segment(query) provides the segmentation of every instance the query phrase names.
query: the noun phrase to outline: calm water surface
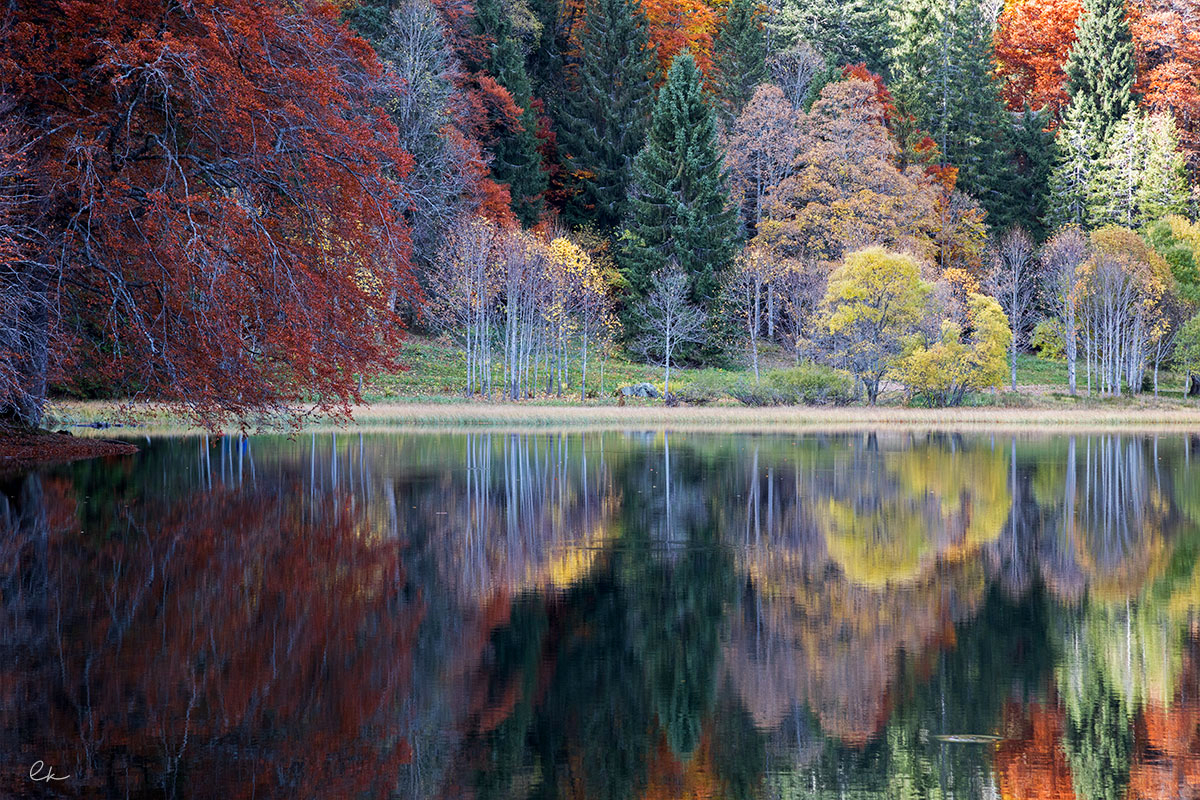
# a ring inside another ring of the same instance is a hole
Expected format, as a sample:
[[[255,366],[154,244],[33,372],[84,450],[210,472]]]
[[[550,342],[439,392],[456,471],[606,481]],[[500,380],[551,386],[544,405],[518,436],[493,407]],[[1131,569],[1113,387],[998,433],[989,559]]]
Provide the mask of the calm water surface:
[[[515,435],[479,434],[154,439],[136,457],[82,463],[0,480],[0,797],[220,798],[1165,798],[1200,797],[1200,439],[1179,436],[727,435],[641,433]],[[32,782],[28,770],[38,759],[66,780]]]

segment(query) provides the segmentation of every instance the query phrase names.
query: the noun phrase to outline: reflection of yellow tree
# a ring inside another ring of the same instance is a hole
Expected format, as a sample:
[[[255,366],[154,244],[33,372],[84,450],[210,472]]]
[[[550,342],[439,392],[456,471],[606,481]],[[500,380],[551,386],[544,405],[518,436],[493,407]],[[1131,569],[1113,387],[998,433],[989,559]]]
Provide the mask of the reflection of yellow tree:
[[[914,581],[938,559],[959,559],[998,537],[1012,507],[1004,451],[989,449],[958,450],[932,445],[884,455],[891,485],[869,501],[831,498],[815,510],[830,555],[852,581],[870,586]]]

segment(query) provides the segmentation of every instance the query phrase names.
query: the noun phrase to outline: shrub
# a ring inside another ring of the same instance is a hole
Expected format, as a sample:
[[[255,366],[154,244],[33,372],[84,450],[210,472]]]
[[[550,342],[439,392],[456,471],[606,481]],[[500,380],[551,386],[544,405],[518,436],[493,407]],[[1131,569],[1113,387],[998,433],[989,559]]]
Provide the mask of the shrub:
[[[1056,319],[1042,319],[1035,326],[1029,343],[1037,352],[1040,359],[1052,361],[1065,361],[1066,343],[1062,323]]]
[[[677,387],[673,395],[681,402],[691,405],[701,405],[718,400],[729,394],[729,380],[724,376],[718,373],[700,372],[689,377],[687,382]]]
[[[757,385],[747,381],[738,382],[729,392],[742,403],[752,406],[785,405],[845,405],[857,399],[857,383],[848,373],[822,365],[809,364],[791,368],[766,372]]]

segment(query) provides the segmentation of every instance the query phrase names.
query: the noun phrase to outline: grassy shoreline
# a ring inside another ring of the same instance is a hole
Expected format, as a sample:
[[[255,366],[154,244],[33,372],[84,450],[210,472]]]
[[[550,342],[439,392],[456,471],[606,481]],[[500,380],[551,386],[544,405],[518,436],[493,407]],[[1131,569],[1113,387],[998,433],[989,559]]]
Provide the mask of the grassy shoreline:
[[[444,431],[489,430],[524,431],[644,429],[745,432],[856,431],[889,428],[982,432],[1055,431],[1200,432],[1200,403],[1144,400],[1080,401],[1075,406],[1036,404],[1026,407],[985,407],[929,409],[894,406],[862,407],[753,407],[725,405],[668,408],[661,405],[641,404],[628,406],[534,403],[522,404],[442,400],[436,402],[387,402],[354,407],[352,421],[312,418],[299,427],[304,431]],[[162,407],[131,407],[109,402],[56,402],[51,408],[47,426],[71,428],[79,436],[113,436],[200,432]],[[95,429],[76,426],[117,421],[131,414],[138,423],[125,427]]]

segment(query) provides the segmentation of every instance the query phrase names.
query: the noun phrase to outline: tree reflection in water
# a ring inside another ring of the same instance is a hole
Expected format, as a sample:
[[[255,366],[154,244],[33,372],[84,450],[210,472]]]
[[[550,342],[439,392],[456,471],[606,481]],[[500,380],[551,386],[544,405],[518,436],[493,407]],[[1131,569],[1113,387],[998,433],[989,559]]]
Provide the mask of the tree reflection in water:
[[[1200,441],[1175,437],[995,437],[896,433],[786,436],[637,433],[587,435],[472,433],[162,440],[132,460],[74,466],[7,480],[3,495],[3,791],[16,797],[56,791],[28,783],[27,765],[38,758],[73,776],[64,793],[119,797],[956,797],[1200,797],[1200,652],[1195,612],[1200,598]]]

